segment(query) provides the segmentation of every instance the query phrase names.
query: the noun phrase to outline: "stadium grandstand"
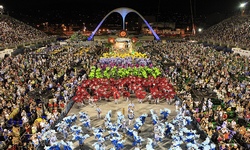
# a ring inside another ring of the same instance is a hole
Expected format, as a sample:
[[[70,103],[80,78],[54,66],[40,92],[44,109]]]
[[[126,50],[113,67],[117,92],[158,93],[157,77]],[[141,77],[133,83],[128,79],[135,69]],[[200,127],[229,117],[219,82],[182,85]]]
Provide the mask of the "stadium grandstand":
[[[226,19],[222,21],[217,24],[212,26],[206,30],[203,31],[199,34],[198,34],[196,38],[201,41],[213,43],[217,43],[221,45],[226,45],[232,47],[234,47],[249,48],[250,44],[249,39],[250,41],[250,15],[237,15]]]
[[[43,32],[34,28],[33,27],[22,22],[18,20],[7,15],[0,15],[0,47],[5,48],[11,47],[15,47],[21,45],[30,44],[38,42],[45,41],[51,38],[51,37],[47,35]]]

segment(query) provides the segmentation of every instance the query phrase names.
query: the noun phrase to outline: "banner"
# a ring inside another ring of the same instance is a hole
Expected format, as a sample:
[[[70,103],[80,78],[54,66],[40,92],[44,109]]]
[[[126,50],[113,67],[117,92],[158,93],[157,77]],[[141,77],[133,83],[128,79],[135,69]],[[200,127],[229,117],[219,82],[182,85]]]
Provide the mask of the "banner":
[[[248,50],[244,50],[240,48],[232,48],[233,52],[236,53],[240,54],[242,56],[243,55],[244,56],[248,56],[249,58],[250,54],[250,51]]]
[[[2,51],[0,51],[0,58],[4,58],[4,57],[6,54],[11,55],[11,54],[13,51],[13,49],[6,49]]]

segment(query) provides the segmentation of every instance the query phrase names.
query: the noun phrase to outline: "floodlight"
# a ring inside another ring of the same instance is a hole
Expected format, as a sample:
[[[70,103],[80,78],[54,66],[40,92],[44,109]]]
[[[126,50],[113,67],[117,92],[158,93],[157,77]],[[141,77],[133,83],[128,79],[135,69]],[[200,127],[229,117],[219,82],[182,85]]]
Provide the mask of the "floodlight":
[[[0,9],[3,9],[3,5],[0,5]]]
[[[244,8],[246,6],[247,2],[243,3],[241,3],[240,6],[240,8]]]

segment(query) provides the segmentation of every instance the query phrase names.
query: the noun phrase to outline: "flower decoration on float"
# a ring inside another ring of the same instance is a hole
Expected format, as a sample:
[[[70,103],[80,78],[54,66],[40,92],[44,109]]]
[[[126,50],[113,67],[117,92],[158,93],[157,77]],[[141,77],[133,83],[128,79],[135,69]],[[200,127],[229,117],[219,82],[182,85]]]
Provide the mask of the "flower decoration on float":
[[[144,78],[148,78],[148,76],[152,76],[155,78],[161,75],[161,73],[160,69],[156,67],[152,67],[152,68],[145,66],[146,67],[139,66],[141,67],[135,67],[119,68],[115,66],[111,68],[109,67],[108,67],[103,70],[99,68],[94,68],[96,67],[91,68],[90,74],[89,77],[90,79],[97,78],[108,78],[106,79],[113,78],[122,78],[130,76],[135,76]]]
[[[99,61],[99,63],[102,69],[105,69],[107,67],[112,67],[114,66],[128,68],[126,67],[139,66],[143,66],[141,67],[147,66],[151,66],[152,63],[150,59],[148,58],[135,58],[129,57],[123,58],[118,57],[114,58],[101,58]]]
[[[138,52],[135,52],[131,53],[103,53],[103,56],[99,58],[118,58],[116,57],[121,58],[125,58],[129,57],[136,58],[147,58],[147,55],[143,53]]]

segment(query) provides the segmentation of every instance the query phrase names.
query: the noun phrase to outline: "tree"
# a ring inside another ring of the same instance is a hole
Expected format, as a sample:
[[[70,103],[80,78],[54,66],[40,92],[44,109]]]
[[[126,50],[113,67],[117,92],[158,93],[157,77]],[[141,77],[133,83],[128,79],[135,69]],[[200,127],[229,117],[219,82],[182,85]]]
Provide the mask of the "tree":
[[[82,35],[81,32],[78,31],[73,34],[72,35],[70,38],[71,41],[83,41],[87,40],[87,37]]]

